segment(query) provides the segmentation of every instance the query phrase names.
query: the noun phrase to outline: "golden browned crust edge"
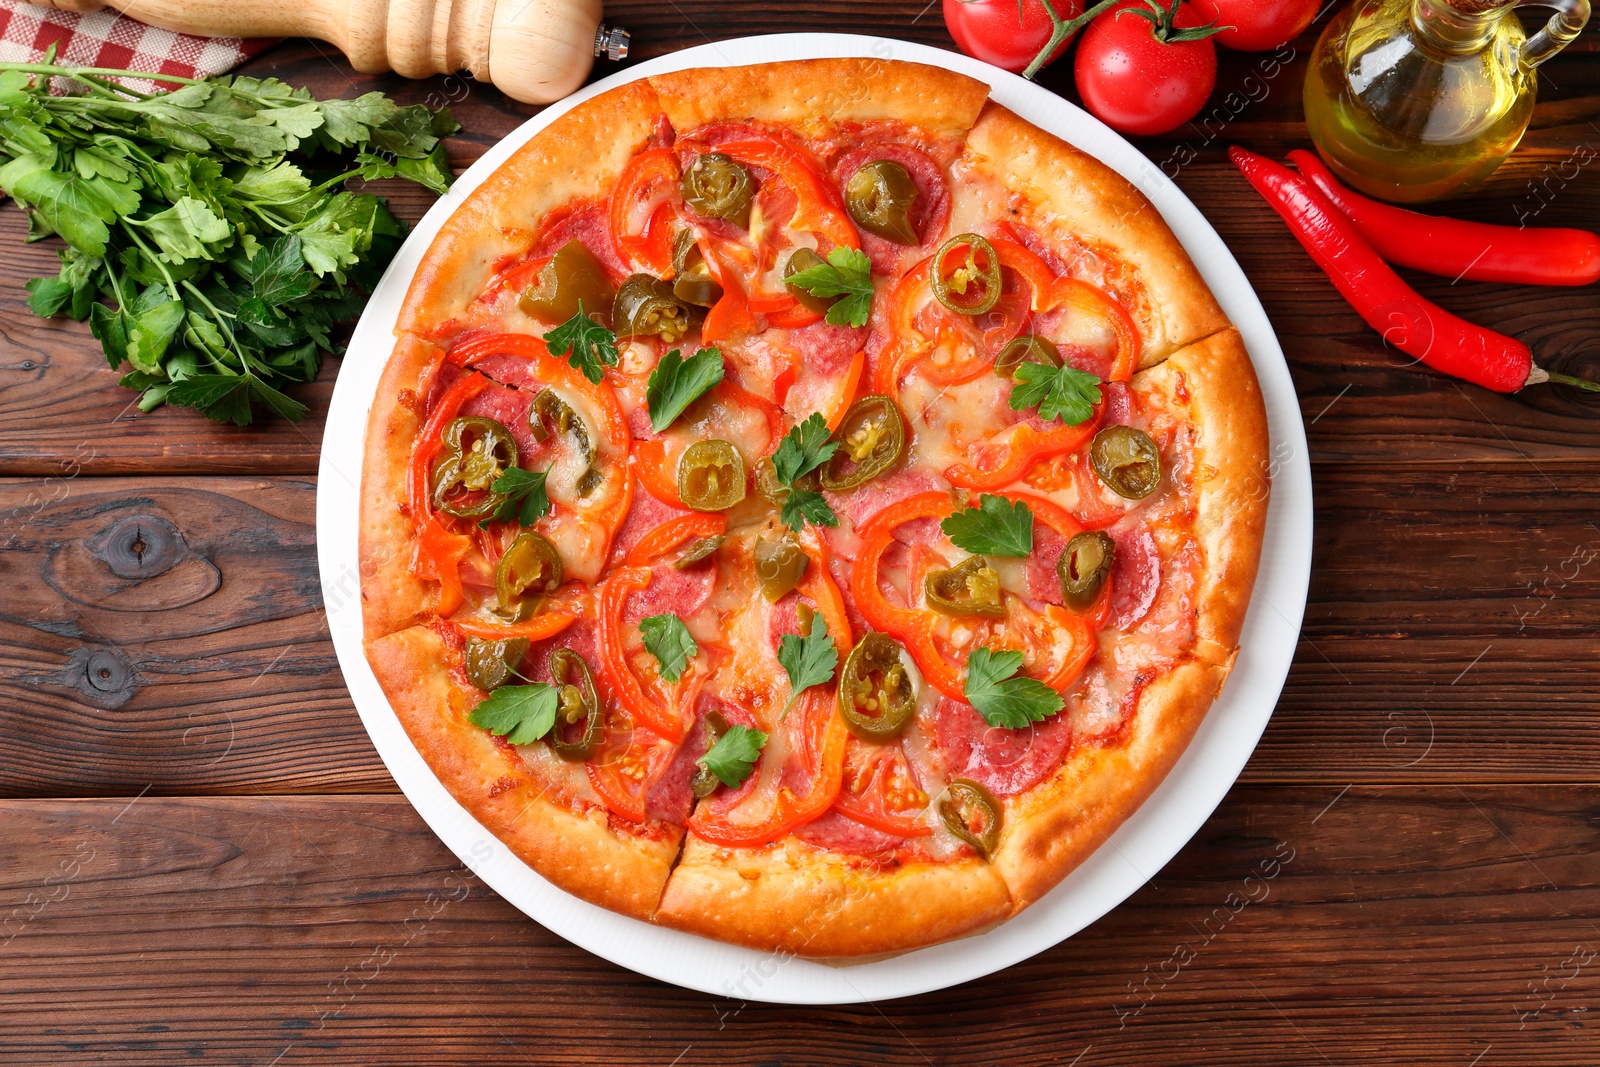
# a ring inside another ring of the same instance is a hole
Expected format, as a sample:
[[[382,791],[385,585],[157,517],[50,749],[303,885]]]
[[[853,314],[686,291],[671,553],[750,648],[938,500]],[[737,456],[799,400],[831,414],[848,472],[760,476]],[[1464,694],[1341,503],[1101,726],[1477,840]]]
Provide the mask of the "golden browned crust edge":
[[[1229,329],[1176,352],[1166,363],[1148,373],[1170,397],[1187,394],[1189,419],[1195,430],[1193,467],[1196,496],[1194,528],[1203,556],[1195,602],[1196,612],[1197,656],[1217,663],[1231,662],[1253,592],[1263,542],[1270,490],[1270,442],[1266,412],[1257,377],[1238,331]]]
[[[872,58],[829,58],[770,63],[730,68],[699,68],[652,76],[649,80],[675,130],[684,134],[706,123],[727,120],[759,120],[785,124],[808,136],[834,123],[897,119],[935,134],[964,134],[975,122],[989,94],[989,85],[955,72],[923,64]]]
[[[1140,367],[1155,365],[1179,348],[1228,327],[1229,322],[1185,250],[1157,210],[1139,190],[1106,164],[990,101],[967,137],[965,158],[1048,215],[1059,220],[1065,230],[1111,250],[1116,257],[1134,268],[1145,289],[1147,308],[1136,316],[1144,342]]]
[[[1064,878],[1141,806],[1179,759],[1220,690],[1233,663],[1260,556],[1267,508],[1269,439],[1265,410],[1256,376],[1240,336],[1231,327],[1175,352],[1160,366],[1142,372],[1143,379],[1194,426],[1195,533],[1201,552],[1195,601],[1196,641],[1192,657],[1146,688],[1124,735],[1110,744],[1078,747],[1049,781],[1005,803],[1006,827],[995,860],[1020,911]]]
[[[791,836],[763,849],[720,849],[690,836],[669,879],[655,921],[677,929],[763,950],[816,958],[860,956],[918,948],[967,934],[1006,917],[1013,909],[1004,883],[991,866],[972,858],[946,863],[917,863],[882,869],[858,858],[817,849]]]
[[[1186,748],[1226,677],[1228,667],[1189,661],[1163,676],[1144,690],[1131,721],[1120,740],[1107,745],[1089,744],[1075,749],[1050,780],[1021,795],[1005,800],[1002,836],[992,863],[1008,885],[1017,913],[1036,901],[1095,851],[1154,791]]]
[[[423,582],[412,573],[411,564],[415,546],[415,525],[407,513],[407,472],[411,451],[421,426],[416,394],[421,376],[435,351],[431,346],[412,337],[402,337],[385,367],[368,417],[362,470],[358,552],[364,635],[369,641],[415,625],[431,610],[438,596],[433,582]]]
[[[608,191],[628,159],[652,134],[660,109],[654,90],[642,79],[608,91],[562,115],[521,147],[462,202],[436,236],[415,273],[397,323],[397,331],[424,333],[458,315],[476,298],[503,257],[524,254],[531,245],[536,224],[546,213],[581,198]]]
[[[638,919],[651,919],[676,855],[680,834],[669,826],[652,835],[629,835],[612,830],[604,813],[578,814],[546,796],[544,787],[467,717],[474,697],[450,679],[446,666],[447,650],[438,636],[427,627],[415,627],[366,643],[367,659],[413,744],[448,791],[490,832],[552,884],[587,901]]]

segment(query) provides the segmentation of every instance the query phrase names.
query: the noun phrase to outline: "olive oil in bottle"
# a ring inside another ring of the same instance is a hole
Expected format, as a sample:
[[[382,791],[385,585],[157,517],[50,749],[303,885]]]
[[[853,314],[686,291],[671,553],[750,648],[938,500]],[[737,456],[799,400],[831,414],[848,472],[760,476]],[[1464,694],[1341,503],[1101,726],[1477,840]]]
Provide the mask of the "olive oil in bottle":
[[[1588,0],[1400,0],[1359,0],[1332,20],[1315,47],[1303,92],[1309,131],[1322,157],[1345,182],[1373,196],[1408,203],[1442,199],[1485,181],[1518,144],[1531,118],[1536,94],[1535,68],[1575,38],[1589,19]],[[1553,8],[1556,12],[1542,30],[1528,38],[1514,10],[1523,5]]]

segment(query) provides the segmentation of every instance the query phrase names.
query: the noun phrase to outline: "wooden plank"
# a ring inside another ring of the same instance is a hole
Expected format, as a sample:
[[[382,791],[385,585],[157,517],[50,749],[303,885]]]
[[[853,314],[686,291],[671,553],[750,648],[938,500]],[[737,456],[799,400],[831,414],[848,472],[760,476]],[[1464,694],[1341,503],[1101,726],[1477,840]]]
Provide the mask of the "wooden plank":
[[[442,1065],[647,1063],[970,1064],[1207,1065],[1211,1067],[1353,1062],[1404,1067],[1596,1062],[1600,1041],[1587,1015],[1600,989],[1600,936],[1590,918],[1600,904],[1592,788],[1294,789],[1238,787],[1176,859],[1119,908],[1078,936],[1000,975],[920,998],[826,1009],[785,1009],[752,1003],[761,968],[719,997],[672,989],[585,954],[524,918],[463,870],[400,797],[168,799],[0,802],[1,1043],[9,1063],[169,1064],[183,1059],[253,1064],[418,1062]]]
[[[1585,459],[1600,440],[1595,397],[1548,386],[1505,398],[1407,366],[1341,300],[1276,218],[1225,162],[1224,146],[1240,141],[1275,154],[1305,144],[1298,92],[1313,35],[1297,40],[1292,61],[1223,51],[1220,89],[1201,119],[1169,136],[1137,141],[1201,207],[1239,258],[1277,328],[1293,369],[1314,457],[1327,461],[1369,461],[1377,451],[1417,461]],[[169,473],[310,474],[314,469],[337,360],[297,395],[312,407],[308,419],[295,427],[275,419],[246,429],[216,426],[194,412],[164,409],[141,415],[81,324],[36,320],[24,307],[24,280],[55,269],[53,244],[24,245],[25,223],[13,205],[0,210],[0,382],[0,474],[53,476],[76,464],[95,473]],[[1546,91],[1526,145],[1478,197],[1450,204],[1451,212],[1514,224],[1591,225],[1590,206],[1600,192],[1600,168],[1583,165],[1600,91],[1591,57],[1572,55],[1549,64]],[[917,4],[830,4],[796,13],[724,0],[686,10],[635,1],[607,14],[634,29],[640,59],[713,38],[818,25],[949,45],[938,13]],[[452,107],[468,130],[450,143],[453,164],[460,170],[537,109],[512,103],[491,88],[458,78],[410,82],[394,76],[353,75],[322,46],[286,41],[248,66],[326,95],[351,95],[377,88],[404,102]],[[1590,342],[1600,324],[1600,307],[1581,290],[1528,290],[1415,278],[1423,292],[1459,314],[1527,340],[1550,368],[1600,378],[1600,352]],[[379,183],[402,218],[418,219],[433,197],[402,182]],[[1040,82],[1071,96],[1069,66],[1058,63]]]
[[[85,478],[0,482],[8,593],[0,614],[0,795],[358,791],[392,789],[348,701],[328,639],[314,554],[314,484],[288,478]],[[1577,479],[1558,494],[1514,466],[1477,464],[1443,478],[1428,466],[1339,465],[1320,468],[1314,577],[1302,644],[1275,717],[1246,773],[1253,781],[1587,781],[1600,757],[1600,730],[1593,709],[1593,635],[1600,627],[1600,489]],[[345,605],[357,594],[353,575],[330,580]]]
[[[103,479],[83,478],[0,483],[6,552],[1,556],[8,593],[0,604],[0,744],[6,752],[1,779],[5,793],[173,791],[327,791],[393,788],[356,719],[336,664],[324,617],[314,548],[314,485],[285,479]]]

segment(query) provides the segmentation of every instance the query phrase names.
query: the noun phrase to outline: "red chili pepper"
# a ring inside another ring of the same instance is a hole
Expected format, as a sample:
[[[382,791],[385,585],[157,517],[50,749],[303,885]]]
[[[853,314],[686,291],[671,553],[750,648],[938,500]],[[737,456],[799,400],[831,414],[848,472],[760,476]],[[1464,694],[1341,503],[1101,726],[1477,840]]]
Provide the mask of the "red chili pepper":
[[[1529,383],[1533,369],[1531,351],[1523,343],[1466,321],[1429,302],[1403,281],[1349,220],[1308,179],[1270,160],[1235,146],[1229,149],[1230,158],[1255,188],[1287,222],[1295,236],[1354,309],[1393,346],[1440,371],[1501,392],[1514,392]]]
[[[1386,261],[1441,276],[1458,279],[1532,285],[1581,286],[1600,280],[1600,235],[1573,228],[1522,228],[1425,215],[1371,200],[1342,186],[1317,156],[1305,150],[1294,150],[1287,157],[1357,228]]]

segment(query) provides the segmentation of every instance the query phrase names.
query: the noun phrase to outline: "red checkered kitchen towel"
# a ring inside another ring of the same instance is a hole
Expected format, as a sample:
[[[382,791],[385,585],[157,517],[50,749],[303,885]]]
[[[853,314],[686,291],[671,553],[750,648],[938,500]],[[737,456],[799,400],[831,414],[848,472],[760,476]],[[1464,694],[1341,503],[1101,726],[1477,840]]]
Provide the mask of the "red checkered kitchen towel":
[[[56,46],[58,61],[71,65],[152,71],[184,77],[201,77],[224,72],[275,43],[270,39],[204,38],[152,27],[108,9],[86,13],[59,11],[12,0],[0,0],[0,62],[38,62],[52,43]],[[126,84],[136,91],[149,92],[174,88],[173,83],[156,83],[140,79],[128,79]]]

